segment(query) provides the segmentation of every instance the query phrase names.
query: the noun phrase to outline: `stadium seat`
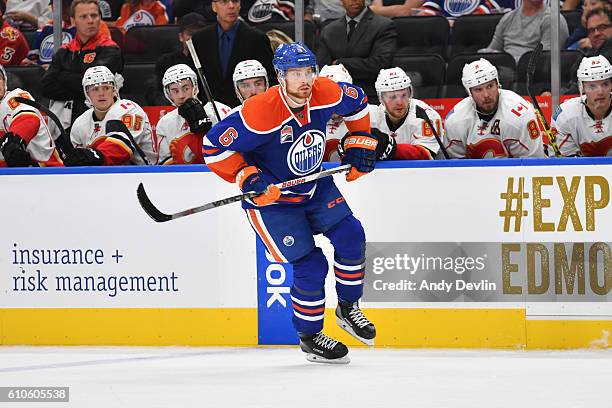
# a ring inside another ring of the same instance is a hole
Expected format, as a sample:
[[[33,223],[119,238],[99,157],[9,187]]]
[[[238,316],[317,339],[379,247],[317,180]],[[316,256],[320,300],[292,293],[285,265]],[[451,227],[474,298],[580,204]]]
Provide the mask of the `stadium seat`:
[[[496,27],[503,14],[491,14],[489,15],[467,15],[458,17],[455,21],[452,32],[450,36],[449,53],[449,59],[456,55],[464,53],[473,53],[478,51],[478,49],[485,48],[489,45],[495,31]]]
[[[573,10],[569,11],[561,11],[562,16],[564,17],[568,26],[569,34],[570,34],[577,28],[581,26],[581,21],[582,11],[578,10]]]
[[[439,16],[421,17],[415,16],[413,17],[401,17],[392,19],[395,23],[398,35],[397,48],[396,55],[429,54],[436,54],[445,57],[447,49],[449,36],[449,26],[448,21],[443,17]]]
[[[126,64],[122,74],[124,78],[124,87],[119,91],[121,98],[128,99],[140,104],[141,106],[146,105],[146,92],[149,87],[154,85],[153,83],[156,77],[155,72],[155,63],[147,63],[143,64]]]
[[[534,92],[538,94],[545,90],[550,90],[551,73],[550,51],[544,51],[541,55],[536,67],[533,81],[534,83]],[[582,58],[583,54],[579,51],[562,50],[561,53],[561,73],[560,77],[561,87],[566,86],[571,80],[573,75],[572,70],[572,66]],[[528,52],[522,55],[517,65],[517,77],[514,90],[521,95],[527,95],[526,80],[526,74],[528,62],[532,52]]]
[[[110,30],[112,40],[122,49],[124,48],[124,37],[122,31],[115,27],[109,27],[109,32]]]
[[[393,60],[393,66],[397,66],[403,69],[411,79],[415,98],[435,98],[440,97],[445,75],[445,64],[444,60],[440,55],[434,54],[422,54],[424,55],[402,56],[395,56]]]
[[[514,58],[509,54],[504,52],[502,53],[469,53],[456,55],[449,61],[446,73],[446,83],[444,91],[444,97],[451,98],[463,97],[467,96],[461,80],[463,67],[468,63],[477,60],[481,58],[485,58],[497,67],[500,81],[503,89],[512,89],[515,78],[516,64]]]
[[[294,22],[290,21],[285,22],[277,22],[265,23],[254,25],[254,27],[261,31],[265,33],[270,30],[276,29],[283,32],[293,39],[295,38],[295,27]],[[304,22],[304,41],[309,48],[314,52],[316,49],[316,28],[313,22],[306,20]]]
[[[179,27],[175,25],[163,25],[159,26],[139,26],[128,30],[124,37],[124,55],[126,63],[154,63],[162,54],[170,52],[179,46],[178,34],[179,32]]]
[[[31,48],[33,43],[36,36],[36,30],[23,30],[21,31],[29,46]]]
[[[29,92],[37,101],[46,106],[48,104],[48,100],[42,97],[42,79],[44,72],[43,68],[39,66],[4,66],[8,77],[8,89],[11,90],[19,87]]]

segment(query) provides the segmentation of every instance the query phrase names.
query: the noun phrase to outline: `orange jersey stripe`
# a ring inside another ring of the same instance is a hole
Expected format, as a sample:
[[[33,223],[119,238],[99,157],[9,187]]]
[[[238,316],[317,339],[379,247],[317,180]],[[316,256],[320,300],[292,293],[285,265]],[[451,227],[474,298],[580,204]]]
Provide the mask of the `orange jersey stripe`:
[[[315,309],[309,309],[303,308],[294,303],[293,302],[293,307],[294,309],[307,314],[314,314],[323,313],[325,309],[326,308],[322,307]]]
[[[370,117],[368,112],[366,115],[359,119],[349,121],[345,121],[347,128],[350,132],[361,131],[371,133],[370,122]]]
[[[283,261],[282,259],[274,249],[259,222],[257,218],[256,213],[253,209],[248,209],[249,215],[254,227],[255,227],[257,233],[264,243],[268,251],[273,257],[277,262],[282,263]]]
[[[349,278],[359,278],[363,277],[364,273],[365,272],[350,273],[346,273],[338,271],[340,270],[334,269],[336,275],[340,277]]]
[[[222,160],[215,162],[208,162],[206,163],[211,170],[225,180],[231,183],[235,183],[237,173],[243,168],[248,166],[241,153],[233,152],[230,156]]]

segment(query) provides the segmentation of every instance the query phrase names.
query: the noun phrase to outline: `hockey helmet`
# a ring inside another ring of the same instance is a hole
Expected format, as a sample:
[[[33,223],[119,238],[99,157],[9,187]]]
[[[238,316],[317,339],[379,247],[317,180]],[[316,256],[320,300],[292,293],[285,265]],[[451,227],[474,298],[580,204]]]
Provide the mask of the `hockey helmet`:
[[[162,79],[163,91],[164,91],[164,95],[174,106],[174,103],[171,98],[168,90],[168,86],[173,83],[177,83],[185,79],[189,79],[193,86],[193,98],[197,99],[198,89],[198,83],[196,74],[188,65],[184,64],[178,64],[172,66],[166,70]]]
[[[379,100],[382,100],[382,93],[385,92],[396,91],[404,89],[410,89],[410,95],[412,95],[412,87],[410,78],[402,68],[394,67],[395,68],[381,69],[375,82],[375,87]]]
[[[462,83],[468,94],[471,96],[470,89],[483,84],[492,80],[496,80],[499,87],[500,86],[497,68],[487,60],[481,57],[480,59],[466,64],[463,68],[462,75]]]
[[[590,57],[584,57],[580,63],[577,72],[577,77],[579,85],[580,94],[583,95],[583,82],[596,81],[612,78],[612,66],[608,60],[602,55]]]
[[[343,82],[352,84],[353,81],[351,75],[343,64],[339,64],[335,65],[326,65],[322,67],[320,71],[319,76],[326,77],[336,82]]]
[[[315,55],[312,52],[306,45],[300,42],[293,42],[295,43],[282,44],[275,50],[273,61],[273,65],[277,73],[282,75],[289,69],[293,68],[312,67],[315,69],[315,73],[318,73]]]
[[[234,86],[237,96],[241,102],[245,101],[238,89],[238,82],[247,79],[262,77],[264,77],[266,90],[269,86],[269,84],[266,70],[260,62],[256,60],[245,60],[238,63],[235,68],[233,74],[233,80]]]
[[[87,69],[84,74],[82,81],[82,85],[85,96],[85,101],[87,106],[92,107],[93,104],[87,93],[88,87],[103,84],[108,84],[112,85],[116,99],[119,98],[118,89],[119,87],[116,80],[116,76],[105,66],[94,66]]]

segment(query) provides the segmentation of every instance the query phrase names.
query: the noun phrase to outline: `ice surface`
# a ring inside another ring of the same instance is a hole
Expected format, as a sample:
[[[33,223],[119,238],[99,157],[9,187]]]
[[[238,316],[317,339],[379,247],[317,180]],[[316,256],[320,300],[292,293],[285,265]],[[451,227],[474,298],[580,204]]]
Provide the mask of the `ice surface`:
[[[366,407],[456,408],[533,407],[542,408],[611,407],[610,390],[612,383],[612,350],[550,351],[515,351],[352,348],[350,354],[352,361],[349,365],[326,365],[307,362],[298,347],[209,348],[159,347],[0,347],[0,386],[70,386],[70,403],[27,403],[0,404],[0,406],[105,408],[114,407],[180,408],[187,407],[285,407],[289,408]]]

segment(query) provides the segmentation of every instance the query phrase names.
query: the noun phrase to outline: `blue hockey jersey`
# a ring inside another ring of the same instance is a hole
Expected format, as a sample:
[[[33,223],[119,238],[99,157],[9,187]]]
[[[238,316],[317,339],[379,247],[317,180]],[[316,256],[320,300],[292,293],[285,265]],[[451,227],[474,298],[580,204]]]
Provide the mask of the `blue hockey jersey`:
[[[324,77],[319,77],[314,80],[311,98],[301,112],[295,112],[290,109],[282,89],[278,86],[272,87],[263,93],[248,99],[239,110],[229,115],[210,130],[205,137],[203,143],[205,160],[210,169],[229,182],[235,182],[236,174],[243,168],[249,165],[256,166],[263,174],[265,180],[270,183],[276,183],[319,172],[322,164],[326,141],[326,124],[334,113],[343,116],[349,131],[370,131],[369,111],[367,107],[367,98],[361,88],[347,83],[336,83]],[[274,204],[281,205],[289,205],[303,203],[309,200],[314,193],[317,185],[315,181],[283,190],[281,198]]]

